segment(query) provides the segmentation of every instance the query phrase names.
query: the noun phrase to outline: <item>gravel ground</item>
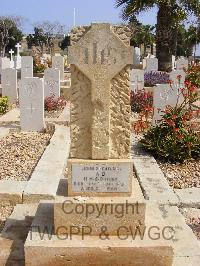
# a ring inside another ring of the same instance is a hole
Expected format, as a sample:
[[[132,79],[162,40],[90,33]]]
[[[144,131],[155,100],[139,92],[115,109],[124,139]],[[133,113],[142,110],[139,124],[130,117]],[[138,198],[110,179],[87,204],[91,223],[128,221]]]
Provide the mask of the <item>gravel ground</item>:
[[[10,133],[9,135],[1,140],[0,141],[0,180],[8,180],[27,181],[30,177],[38,161],[42,155],[45,149],[49,142],[51,135],[46,133]]]
[[[13,206],[9,205],[0,204],[0,233],[4,227],[6,219],[10,216],[13,210]]]
[[[200,217],[195,217],[191,218],[186,221],[188,225],[189,226],[190,226],[196,236],[199,241],[200,239]]]
[[[187,188],[196,187],[200,188],[200,160],[190,160],[183,164],[177,164],[165,163],[158,161],[157,161],[160,167],[164,173],[171,187],[175,188],[176,189],[180,189]]]

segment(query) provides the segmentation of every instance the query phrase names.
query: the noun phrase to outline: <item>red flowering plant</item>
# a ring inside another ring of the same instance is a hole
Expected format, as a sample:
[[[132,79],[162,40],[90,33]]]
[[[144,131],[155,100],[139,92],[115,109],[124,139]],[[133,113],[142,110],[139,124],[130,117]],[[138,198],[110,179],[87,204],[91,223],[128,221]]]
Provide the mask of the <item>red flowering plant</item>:
[[[138,120],[133,123],[133,128],[136,134],[138,134],[141,132],[146,131],[149,127],[150,123],[149,119],[150,120],[153,113],[152,111],[153,109],[153,93],[151,92],[145,92],[145,90],[139,90],[135,92],[133,90],[131,93],[131,109],[133,113],[137,113],[138,115]]]
[[[45,111],[50,112],[54,111],[63,110],[65,108],[66,104],[67,103],[65,98],[63,97],[56,98],[55,95],[51,95],[51,96],[45,98],[44,104],[45,108]]]
[[[190,82],[192,83],[190,84],[192,84],[198,88],[200,88],[200,65],[199,63],[195,63],[191,65],[190,65],[186,73],[187,73],[186,80]]]
[[[180,97],[178,97],[177,103],[175,107],[167,106],[165,110],[161,111],[162,115],[161,122],[154,127],[152,127],[145,133],[141,143],[145,149],[153,153],[154,156],[167,160],[174,162],[178,162],[183,163],[185,160],[193,158],[200,158],[200,137],[199,132],[194,131],[192,125],[192,121],[193,117],[199,113],[199,110],[192,110],[192,104],[198,100],[197,88],[188,81],[185,82],[185,87],[180,89],[180,95],[183,99],[181,102],[179,101]]]

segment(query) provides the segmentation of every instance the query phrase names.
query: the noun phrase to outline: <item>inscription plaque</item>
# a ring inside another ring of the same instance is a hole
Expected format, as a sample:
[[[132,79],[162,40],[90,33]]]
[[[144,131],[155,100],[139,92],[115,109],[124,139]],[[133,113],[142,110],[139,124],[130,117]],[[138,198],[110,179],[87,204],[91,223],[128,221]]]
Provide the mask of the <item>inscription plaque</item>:
[[[72,164],[72,190],[75,192],[129,192],[130,190],[129,180],[131,171],[130,167],[131,167],[130,163],[114,163],[110,164],[102,163],[91,163],[86,164]]]

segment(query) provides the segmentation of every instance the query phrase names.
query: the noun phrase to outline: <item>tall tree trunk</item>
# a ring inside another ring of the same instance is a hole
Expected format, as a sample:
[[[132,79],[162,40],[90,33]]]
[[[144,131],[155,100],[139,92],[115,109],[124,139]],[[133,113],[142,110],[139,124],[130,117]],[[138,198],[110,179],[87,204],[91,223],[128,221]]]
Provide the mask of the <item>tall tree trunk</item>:
[[[171,7],[167,5],[167,1],[166,3],[160,4],[158,13],[157,18],[156,39],[156,55],[158,59],[158,65],[159,71],[165,71],[170,72],[172,69],[172,41],[173,39],[172,34],[173,24],[172,22]]]
[[[172,37],[173,35],[172,44],[172,55],[176,56],[177,54],[177,44],[178,32],[178,28],[176,27],[174,27],[172,31]]]
[[[151,44],[151,54],[154,55],[154,44]]]

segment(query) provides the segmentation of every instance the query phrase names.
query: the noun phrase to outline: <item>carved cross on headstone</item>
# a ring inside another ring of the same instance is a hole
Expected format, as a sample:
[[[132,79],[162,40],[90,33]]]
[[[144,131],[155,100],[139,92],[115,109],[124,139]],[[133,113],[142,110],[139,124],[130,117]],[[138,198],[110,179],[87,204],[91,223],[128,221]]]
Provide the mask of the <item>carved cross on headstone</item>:
[[[120,71],[133,62],[133,51],[132,47],[128,47],[112,30],[110,24],[92,24],[91,29],[80,39],[76,45],[69,48],[69,58],[70,64],[74,65],[86,76],[90,79],[92,85],[91,100],[93,105],[92,132],[92,159],[108,159],[109,157],[110,112],[110,93],[111,81]]]

